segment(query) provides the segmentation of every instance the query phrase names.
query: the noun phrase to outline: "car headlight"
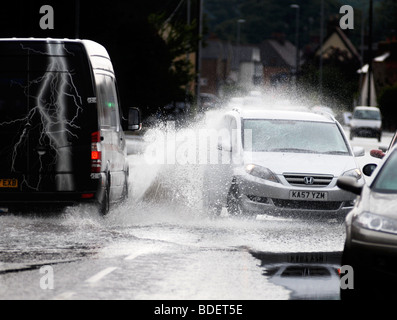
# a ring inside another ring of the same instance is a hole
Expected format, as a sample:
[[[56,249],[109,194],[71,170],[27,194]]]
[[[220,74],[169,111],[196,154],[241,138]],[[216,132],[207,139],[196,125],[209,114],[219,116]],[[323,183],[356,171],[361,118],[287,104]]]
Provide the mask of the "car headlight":
[[[357,167],[356,169],[352,169],[347,171],[342,174],[342,176],[350,176],[356,178],[357,182],[362,176],[362,172]]]
[[[250,164],[246,166],[246,172],[256,177],[266,180],[278,183],[280,182],[276,175],[270,170],[266,168],[257,165],[251,164]]]
[[[358,215],[357,215],[354,221],[355,225],[360,227],[376,231],[397,234],[397,220],[385,217],[368,212],[364,212]]]

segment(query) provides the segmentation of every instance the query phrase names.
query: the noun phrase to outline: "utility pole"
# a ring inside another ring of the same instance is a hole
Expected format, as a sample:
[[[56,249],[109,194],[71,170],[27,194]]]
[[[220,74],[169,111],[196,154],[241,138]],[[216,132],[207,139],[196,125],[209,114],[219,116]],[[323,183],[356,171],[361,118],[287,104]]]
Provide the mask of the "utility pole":
[[[368,73],[367,71],[368,86],[367,105],[371,107],[371,87],[372,81],[371,83],[372,73],[372,55],[373,57],[372,48],[372,34],[373,14],[373,0],[370,0],[369,13],[369,27],[368,48]]]
[[[296,4],[291,4],[290,7],[296,9],[296,32],[295,36],[296,54],[296,60],[295,65],[296,63],[295,70],[295,86],[297,89],[297,84],[298,76],[300,61],[299,39],[299,16],[300,6]]]
[[[198,33],[199,38],[198,43],[198,48],[196,56],[196,98],[197,106],[200,107],[200,95],[201,75],[201,57],[202,45],[202,41],[203,25],[202,27],[203,19],[203,9],[204,3],[203,5],[204,0],[198,0],[198,14],[199,18]]]
[[[190,26],[191,22],[191,0],[187,0],[187,25]],[[188,101],[188,98],[190,82],[186,84],[185,93],[185,102],[187,105]],[[186,52],[186,61],[187,65],[189,65],[190,55],[190,53],[188,52]],[[189,71],[190,73],[190,69],[189,67]]]
[[[319,72],[319,82],[320,100],[320,104],[324,103],[323,102],[323,51],[324,31],[324,0],[321,0],[321,16],[320,37],[320,53]]]

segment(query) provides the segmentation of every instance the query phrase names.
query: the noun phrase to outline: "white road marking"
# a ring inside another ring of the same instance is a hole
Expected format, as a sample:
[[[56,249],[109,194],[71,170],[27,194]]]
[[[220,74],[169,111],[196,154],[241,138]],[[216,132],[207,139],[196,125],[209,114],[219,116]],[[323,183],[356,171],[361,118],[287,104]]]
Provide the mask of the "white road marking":
[[[97,282],[118,268],[116,267],[109,267],[99,272],[85,281],[86,282],[91,284]]]
[[[69,299],[77,293],[70,291],[66,291],[68,292],[65,292],[55,297],[54,300],[65,300]]]

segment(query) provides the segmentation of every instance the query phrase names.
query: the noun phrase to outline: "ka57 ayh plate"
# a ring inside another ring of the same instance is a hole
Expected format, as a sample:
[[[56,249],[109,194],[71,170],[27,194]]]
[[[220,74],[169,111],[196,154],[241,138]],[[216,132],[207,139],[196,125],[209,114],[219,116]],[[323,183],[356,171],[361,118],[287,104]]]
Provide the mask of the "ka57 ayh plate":
[[[327,201],[328,199],[328,194],[327,192],[309,191],[292,191],[291,189],[290,194],[290,199],[293,200],[308,200],[323,201]]]

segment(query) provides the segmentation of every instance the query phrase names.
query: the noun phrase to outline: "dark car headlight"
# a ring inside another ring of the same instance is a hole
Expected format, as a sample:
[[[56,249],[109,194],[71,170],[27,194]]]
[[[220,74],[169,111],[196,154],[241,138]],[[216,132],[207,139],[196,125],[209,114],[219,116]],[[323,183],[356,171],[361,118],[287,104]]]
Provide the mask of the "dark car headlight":
[[[363,212],[355,217],[353,224],[359,227],[375,231],[383,232],[388,233],[397,234],[397,220],[385,217],[375,214],[368,212]]]
[[[252,164],[250,164],[245,167],[246,172],[256,177],[266,180],[278,183],[280,182],[276,175],[270,170],[267,168]]]

